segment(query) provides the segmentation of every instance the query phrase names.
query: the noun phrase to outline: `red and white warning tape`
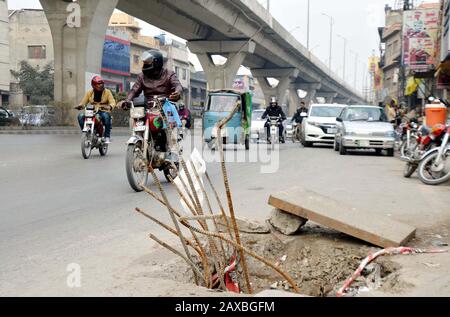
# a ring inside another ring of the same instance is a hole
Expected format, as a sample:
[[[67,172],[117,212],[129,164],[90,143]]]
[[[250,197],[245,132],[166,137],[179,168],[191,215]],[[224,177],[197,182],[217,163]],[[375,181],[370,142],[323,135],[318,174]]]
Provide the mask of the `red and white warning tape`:
[[[347,290],[350,286],[361,274],[365,267],[377,258],[381,256],[404,255],[418,254],[445,253],[450,253],[450,249],[446,250],[442,249],[436,249],[424,250],[415,248],[405,247],[401,247],[397,248],[390,248],[382,250],[370,255],[362,261],[358,268],[350,278],[346,280],[342,288],[340,288],[336,295],[340,297],[344,296]]]

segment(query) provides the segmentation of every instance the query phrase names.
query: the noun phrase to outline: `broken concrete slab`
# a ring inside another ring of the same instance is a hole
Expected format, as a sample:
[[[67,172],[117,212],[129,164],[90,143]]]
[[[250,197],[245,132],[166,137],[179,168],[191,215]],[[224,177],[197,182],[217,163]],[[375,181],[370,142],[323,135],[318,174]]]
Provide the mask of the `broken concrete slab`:
[[[275,229],[285,235],[294,235],[305,225],[308,220],[292,214],[283,211],[276,208],[272,210],[270,219],[268,219],[269,224]]]
[[[373,214],[362,209],[349,206],[343,203],[319,194],[296,186],[295,188],[272,195],[269,199],[269,204],[274,207],[299,217],[307,219],[327,227],[344,233],[383,248],[402,246],[415,235],[416,229],[413,227],[393,220],[389,218]]]
[[[245,219],[241,219],[237,218],[236,221],[238,227],[240,232],[242,233],[257,234],[268,234],[270,233],[270,229],[267,225]],[[218,230],[221,232],[226,232],[227,230],[227,226],[223,218],[221,218],[216,221],[217,222]],[[227,217],[228,224],[231,226],[231,218]]]

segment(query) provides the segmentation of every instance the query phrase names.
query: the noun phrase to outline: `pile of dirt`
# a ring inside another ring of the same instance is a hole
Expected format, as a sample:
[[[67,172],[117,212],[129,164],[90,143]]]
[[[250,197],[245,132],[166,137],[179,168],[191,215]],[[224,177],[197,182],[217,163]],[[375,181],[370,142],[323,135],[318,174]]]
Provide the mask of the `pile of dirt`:
[[[316,297],[333,296],[346,279],[351,276],[360,263],[370,253],[375,252],[379,249],[364,245],[359,241],[335,231],[312,225],[306,225],[297,236],[287,237],[274,232],[269,235],[262,236],[248,235],[243,235],[243,243],[258,254],[275,263],[279,263],[281,268],[291,276],[300,288],[302,294]],[[249,258],[249,265],[254,291],[260,291],[270,288],[275,288],[292,291],[287,283],[275,272],[258,261]],[[382,278],[390,274],[392,270],[384,270]],[[360,286],[362,280],[355,283],[356,287]]]
[[[296,236],[286,236],[273,231],[269,234],[255,234],[241,233],[242,243],[248,248],[273,263],[278,263],[280,268],[291,276],[299,287],[303,295],[318,297],[335,296],[336,292],[353,273],[365,257],[379,250],[378,248],[369,246],[358,240],[341,233],[312,224],[307,224]],[[390,293],[396,293],[409,286],[402,282],[397,272],[401,266],[385,258],[381,258],[372,263],[354,283],[348,295],[355,296],[358,292],[376,289]],[[254,293],[269,289],[278,289],[293,292],[288,283],[275,271],[247,255],[247,262]],[[160,268],[165,272],[161,275],[185,283],[194,283],[192,273],[183,260],[177,259]],[[242,289],[246,289],[241,269],[239,283]]]

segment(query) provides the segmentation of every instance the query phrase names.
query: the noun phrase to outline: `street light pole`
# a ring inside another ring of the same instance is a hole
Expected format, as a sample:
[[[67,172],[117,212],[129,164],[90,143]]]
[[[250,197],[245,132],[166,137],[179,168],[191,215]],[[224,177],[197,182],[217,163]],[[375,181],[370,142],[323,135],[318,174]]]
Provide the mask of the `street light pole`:
[[[332,55],[333,33],[333,17],[327,14],[323,13],[322,14],[322,15],[327,16],[330,20],[330,44],[329,61],[329,68],[331,72],[332,62]]]
[[[307,48],[309,51],[310,45],[310,0],[308,0],[307,5]]]
[[[356,88],[357,83],[357,79],[358,63],[358,57],[359,59],[358,53],[353,51],[352,49],[351,52],[352,53],[355,55],[355,66],[354,75],[355,73],[354,78],[354,87]]]
[[[344,41],[344,52],[343,69],[343,79],[345,83],[346,67],[346,55],[347,47],[347,43],[348,39],[343,36],[338,34],[337,36],[343,39]]]

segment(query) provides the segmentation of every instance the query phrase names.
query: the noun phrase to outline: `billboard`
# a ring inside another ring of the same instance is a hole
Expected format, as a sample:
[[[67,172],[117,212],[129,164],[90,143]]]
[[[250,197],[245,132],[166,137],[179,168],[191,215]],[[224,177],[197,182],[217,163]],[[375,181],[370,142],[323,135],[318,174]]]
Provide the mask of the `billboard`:
[[[414,71],[428,71],[434,69],[437,64],[436,51],[438,46],[438,42],[440,11],[438,8],[432,8],[428,9],[423,9],[404,11],[403,24],[403,65]]]
[[[126,76],[130,76],[130,42],[123,39],[118,38],[111,36],[106,36],[104,44],[102,66],[102,72],[106,72],[118,75]]]

